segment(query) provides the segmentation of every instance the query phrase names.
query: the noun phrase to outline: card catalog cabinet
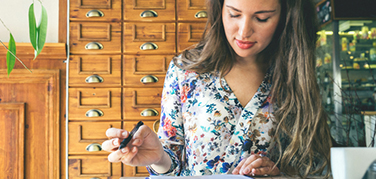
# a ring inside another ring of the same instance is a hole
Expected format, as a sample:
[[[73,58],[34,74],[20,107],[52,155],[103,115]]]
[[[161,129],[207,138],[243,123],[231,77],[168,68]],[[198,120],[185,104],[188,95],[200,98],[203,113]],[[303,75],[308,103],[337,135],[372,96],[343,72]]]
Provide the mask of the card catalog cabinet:
[[[106,140],[105,131],[111,127],[131,130],[140,119],[156,132],[159,125],[161,95],[166,71],[172,58],[199,41],[204,30],[207,17],[205,1],[199,0],[71,0],[69,16],[70,20],[70,33],[69,94],[69,141],[68,146],[69,178],[81,179],[94,178],[144,177],[149,175],[145,167],[133,167],[118,163],[111,163],[106,160],[109,153],[101,150],[101,143]]]

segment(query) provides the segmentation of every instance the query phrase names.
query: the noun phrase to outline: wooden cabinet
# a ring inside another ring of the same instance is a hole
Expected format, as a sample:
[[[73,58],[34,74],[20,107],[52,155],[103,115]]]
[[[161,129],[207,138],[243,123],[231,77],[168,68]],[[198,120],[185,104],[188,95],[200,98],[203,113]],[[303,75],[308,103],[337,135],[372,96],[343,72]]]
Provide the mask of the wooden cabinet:
[[[99,120],[115,120],[113,119],[120,120],[121,118],[121,88],[69,88],[69,119],[72,120],[94,120],[92,119]]]
[[[131,86],[144,87],[163,87],[165,75],[168,68],[170,62],[174,55],[145,55],[141,56],[127,55],[122,56],[124,60],[123,67],[123,85],[133,87]]]
[[[70,12],[69,16],[72,21],[120,21],[122,17],[122,0],[76,0],[74,1],[70,1]]]
[[[95,178],[106,179],[117,179],[121,177],[121,163],[112,163],[108,162],[108,160],[106,156],[95,155],[91,155],[89,156],[70,156],[68,160],[69,160],[69,178],[76,179],[91,179]]]
[[[158,128],[161,109],[160,104],[163,85],[168,66],[173,57],[188,48],[196,44],[200,40],[206,24],[207,16],[205,4],[205,0],[84,0],[70,1],[70,52],[69,77],[69,138],[69,178],[115,178],[119,176],[126,177],[144,177],[149,175],[145,167],[135,167],[124,165],[120,163],[112,164],[106,160],[108,153],[101,151],[87,151],[90,146],[97,148],[106,138],[105,133],[106,129],[111,127],[122,128],[130,131],[137,122],[141,120],[156,132]],[[89,163],[95,163],[91,169]]]
[[[178,35],[177,40],[178,38],[177,45],[179,54],[180,53],[184,51],[186,49],[190,48],[195,45],[201,40],[205,27],[206,23],[204,22],[199,22],[195,23],[178,23]]]
[[[124,25],[124,40],[123,44],[124,48],[124,53],[133,54],[176,54],[175,33],[175,23],[152,23],[136,22],[130,23],[126,22]]]
[[[175,19],[175,0],[124,0],[124,20],[127,21],[146,21],[150,22],[163,21],[174,21]]]
[[[33,47],[29,44],[17,43],[17,54],[26,66],[32,70],[32,74],[27,70],[17,61],[15,67],[8,77],[5,63],[6,53],[4,49],[0,49],[0,89],[0,148],[1,152],[0,163],[1,178],[49,179],[60,178],[60,155],[64,146],[60,144],[60,127],[64,125],[65,103],[65,64],[62,62],[66,59],[65,52],[65,44],[54,44],[46,43],[44,48],[38,58],[34,60]]]
[[[101,86],[112,87],[116,86],[117,87],[121,87],[121,55],[72,55],[69,66],[69,86],[86,87],[92,87]]]
[[[121,128],[121,122],[117,121],[113,121],[107,122],[108,121],[93,122],[89,122],[73,121],[69,123],[69,154],[78,154],[83,155],[92,154],[90,155],[97,154],[101,154],[108,155],[109,153],[105,151],[101,150],[101,145],[104,141],[108,139],[106,135],[106,130],[113,127],[116,128]]]
[[[181,21],[201,21],[206,22],[207,20],[207,13],[205,3],[207,2],[204,0],[176,0],[177,2],[177,8],[178,20]]]
[[[70,22],[70,50],[72,54],[90,54],[94,53],[99,54],[121,54],[121,24],[118,22],[113,23],[93,22]]]

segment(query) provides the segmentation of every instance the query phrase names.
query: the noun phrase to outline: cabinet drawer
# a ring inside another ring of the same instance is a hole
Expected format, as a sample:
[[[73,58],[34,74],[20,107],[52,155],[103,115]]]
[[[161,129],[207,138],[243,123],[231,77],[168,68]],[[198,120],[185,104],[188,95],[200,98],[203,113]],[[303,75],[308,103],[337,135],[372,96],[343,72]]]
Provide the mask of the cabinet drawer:
[[[178,26],[178,51],[179,53],[192,46],[197,44],[201,39],[205,28],[206,23],[204,22],[197,22],[195,23],[179,23]]]
[[[198,21],[202,21],[206,22],[207,21],[206,0],[177,0],[177,6],[178,20],[183,20],[192,21],[190,20]]]
[[[169,55],[148,55],[138,56],[124,55],[124,65],[123,72],[124,76],[123,78],[125,86],[138,86],[147,87],[156,86],[163,87],[165,76],[168,66],[170,62],[173,57],[172,55],[168,56]]]
[[[107,154],[103,156],[70,156],[68,160],[69,160],[69,178],[76,179],[91,179],[95,178],[106,179],[117,179],[121,177],[121,162],[115,163],[110,163],[107,158]]]
[[[99,120],[108,119],[117,120],[121,119],[121,88],[69,88],[69,119]]]
[[[122,1],[120,0],[73,0],[75,1],[70,1],[70,20],[75,21],[121,21]]]
[[[149,174],[145,166],[138,166],[134,167],[125,165],[123,165],[124,174],[122,175],[125,177],[144,177],[149,176]],[[124,121],[123,124],[125,130],[130,131],[135,127],[138,121]],[[143,120],[143,123],[152,129],[154,128],[153,126],[158,122],[152,121],[147,121]]]
[[[123,102],[124,110],[124,114],[123,112],[124,119],[132,119],[130,120],[137,119],[143,120],[145,119],[150,120],[155,119],[159,119],[160,109],[161,98],[162,88],[124,88],[123,94],[124,98]]]
[[[70,22],[70,29],[71,30],[70,37],[70,47],[71,53],[76,54],[101,53],[109,54],[107,53],[116,54],[121,54],[121,27],[120,22],[116,23],[112,23],[98,22],[94,23],[90,22]]]
[[[125,23],[124,26],[124,45],[123,43],[125,53],[134,54],[175,54],[176,50],[175,39],[175,23],[144,23],[138,22],[140,23]]]
[[[73,54],[70,59],[69,68],[70,68],[69,73],[69,86],[97,86],[95,87],[102,86],[121,86],[121,55],[116,56],[100,55],[84,55],[78,56]]]
[[[121,122],[106,122],[100,121],[102,122],[69,122],[69,154],[110,154],[102,149],[101,151],[101,146],[104,141],[108,139],[106,135],[107,128],[121,128]]]
[[[124,12],[124,20],[141,21],[174,21],[175,19],[175,0],[124,0],[124,7],[125,5]]]

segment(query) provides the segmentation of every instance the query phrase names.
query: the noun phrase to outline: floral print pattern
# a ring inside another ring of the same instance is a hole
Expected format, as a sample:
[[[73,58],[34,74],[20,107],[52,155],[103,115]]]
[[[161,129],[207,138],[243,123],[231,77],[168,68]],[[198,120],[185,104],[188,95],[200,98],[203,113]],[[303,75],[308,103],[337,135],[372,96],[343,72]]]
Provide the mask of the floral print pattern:
[[[181,176],[196,175],[223,174],[228,173],[239,164],[240,161],[252,154],[260,154],[267,155],[271,145],[271,140],[276,126],[273,114],[273,109],[270,104],[270,96],[269,96],[271,85],[269,72],[265,77],[263,81],[255,94],[245,107],[241,105],[224,78],[219,78],[219,75],[215,73],[209,73],[199,74],[195,72],[181,69],[172,62],[171,63],[167,72],[164,87],[162,94],[161,119],[158,135],[166,152],[170,155],[172,162],[171,168],[167,173],[159,174],[149,167],[147,168],[152,175],[170,175]]]

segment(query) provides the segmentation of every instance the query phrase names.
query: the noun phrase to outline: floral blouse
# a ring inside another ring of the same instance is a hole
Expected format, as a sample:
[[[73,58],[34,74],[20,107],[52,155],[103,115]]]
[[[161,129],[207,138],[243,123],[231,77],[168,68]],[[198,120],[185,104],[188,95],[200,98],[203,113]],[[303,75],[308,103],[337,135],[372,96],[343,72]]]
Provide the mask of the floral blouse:
[[[245,107],[242,106],[226,82],[224,78],[219,78],[219,74],[211,73],[199,74],[193,71],[182,70],[171,62],[166,75],[164,87],[162,94],[161,119],[158,135],[165,151],[169,154],[172,161],[172,165],[168,173],[160,174],[154,171],[151,167],[147,167],[151,175],[165,175],[186,176],[199,175],[222,174],[231,173],[231,170],[237,166],[242,159],[247,157],[252,154],[257,154],[268,155],[271,141],[276,125],[273,114],[273,109],[269,103],[270,99],[269,93],[271,88],[270,77],[269,72],[265,77],[263,81],[255,94]]]

